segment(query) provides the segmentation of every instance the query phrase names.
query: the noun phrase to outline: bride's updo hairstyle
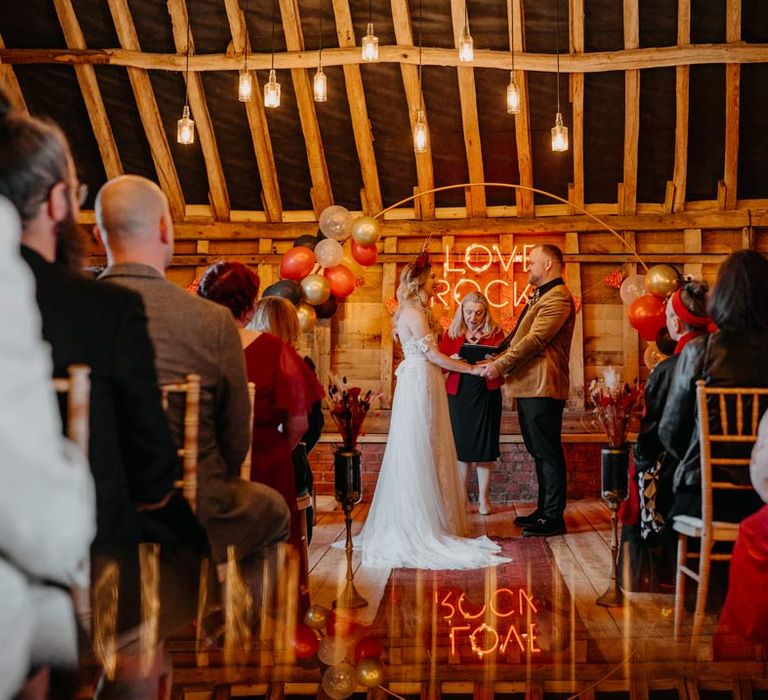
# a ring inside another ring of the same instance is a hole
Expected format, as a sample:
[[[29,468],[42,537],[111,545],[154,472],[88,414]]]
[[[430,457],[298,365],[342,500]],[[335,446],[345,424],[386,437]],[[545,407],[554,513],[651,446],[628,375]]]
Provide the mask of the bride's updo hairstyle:
[[[439,329],[433,318],[429,308],[429,297],[423,288],[431,274],[431,263],[427,252],[423,251],[413,262],[407,264],[403,269],[400,276],[400,281],[396,294],[398,309],[394,316],[394,326],[395,334],[400,314],[406,306],[413,306],[422,310],[428,320],[431,329],[437,333]]]
[[[260,281],[258,275],[244,264],[236,261],[218,261],[207,269],[200,280],[197,292],[199,296],[229,308],[235,320],[241,321],[247,318],[251,314],[258,295]]]

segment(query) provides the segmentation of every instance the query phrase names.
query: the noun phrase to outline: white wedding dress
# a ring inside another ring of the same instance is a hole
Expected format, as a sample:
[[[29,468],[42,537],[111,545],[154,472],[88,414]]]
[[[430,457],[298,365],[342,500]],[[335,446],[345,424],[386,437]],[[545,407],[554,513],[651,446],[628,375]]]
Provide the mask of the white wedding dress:
[[[424,338],[403,340],[404,359],[396,371],[397,381],[393,402],[389,435],[374,496],[364,528],[355,543],[362,548],[362,566],[379,568],[470,569],[500,564],[510,560],[493,554],[501,549],[487,537],[468,538],[467,497],[460,475],[450,420],[444,379],[440,368],[428,360],[425,351],[436,342],[432,334]]]

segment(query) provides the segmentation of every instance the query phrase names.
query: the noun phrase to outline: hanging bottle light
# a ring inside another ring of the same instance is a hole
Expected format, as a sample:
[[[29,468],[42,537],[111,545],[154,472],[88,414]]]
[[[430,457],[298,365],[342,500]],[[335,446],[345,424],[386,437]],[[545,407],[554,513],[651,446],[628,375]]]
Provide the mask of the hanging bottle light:
[[[190,14],[188,10],[187,17],[187,36],[186,57],[185,80],[186,87],[185,92],[185,103],[183,109],[182,116],[177,122],[177,143],[184,145],[190,145],[194,143],[195,137],[194,122],[190,115],[189,98],[189,61],[191,41]]]
[[[413,128],[413,137],[414,153],[421,154],[427,153],[429,144],[428,131],[421,105],[423,104],[422,83],[422,0],[419,0],[418,23],[419,62],[418,69],[418,97],[420,106],[417,112],[416,119]]]
[[[556,85],[557,93],[557,110],[555,126],[551,130],[551,144],[553,152],[563,152],[569,149],[568,130],[563,124],[562,115],[560,109],[560,81],[559,58],[559,0],[555,0],[556,8],[556,45],[557,67],[557,81]]]
[[[281,89],[279,84],[276,79],[276,75],[274,67],[275,43],[276,0],[273,0],[272,17],[272,36],[271,59],[271,68],[269,74],[268,82],[264,86],[264,106],[267,108],[276,108],[280,106]]]
[[[363,61],[376,61],[378,58],[378,49],[379,39],[375,36],[372,19],[372,0],[368,1],[368,20],[366,34],[362,39],[361,44],[361,53]]]
[[[247,67],[248,55],[247,23],[248,9],[248,0],[246,0],[244,11],[244,24],[246,28],[244,43],[243,69],[239,72],[238,89],[238,99],[242,102],[247,102],[251,100],[253,96],[253,81],[252,76]]]
[[[322,37],[322,27],[323,11],[322,0],[319,1],[319,42],[318,67],[313,79],[313,93],[315,102],[327,102],[327,79],[322,67],[322,52],[323,48]]]
[[[506,105],[507,113],[514,115],[519,114],[521,101],[519,89],[515,78],[514,53],[513,10],[511,0],[508,0],[509,34],[509,38],[511,57],[511,63],[510,80],[506,90]]]
[[[470,62],[474,60],[473,40],[470,33],[468,21],[468,0],[465,0],[465,4],[464,25],[462,35],[459,44],[459,59],[463,62]]]

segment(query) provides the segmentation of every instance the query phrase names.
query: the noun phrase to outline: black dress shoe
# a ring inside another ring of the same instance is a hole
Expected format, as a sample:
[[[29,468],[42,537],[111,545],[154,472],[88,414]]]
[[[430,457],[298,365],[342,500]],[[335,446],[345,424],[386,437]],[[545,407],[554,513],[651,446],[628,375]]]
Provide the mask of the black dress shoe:
[[[566,534],[566,528],[564,520],[551,518],[545,516],[537,518],[536,522],[529,525],[524,528],[522,533],[524,537],[542,536],[545,537]]]
[[[536,510],[528,515],[522,515],[518,516],[513,520],[514,524],[522,527],[534,524],[542,515],[539,510]]]

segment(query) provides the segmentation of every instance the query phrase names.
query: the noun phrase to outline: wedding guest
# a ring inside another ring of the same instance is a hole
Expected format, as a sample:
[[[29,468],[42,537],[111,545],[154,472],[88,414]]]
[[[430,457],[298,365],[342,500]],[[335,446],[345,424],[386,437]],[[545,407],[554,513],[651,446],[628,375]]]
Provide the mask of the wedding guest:
[[[201,552],[207,548],[205,537],[185,501],[172,489],[177,457],[161,402],[153,360],[154,356],[141,297],[134,293],[80,275],[82,239],[75,221],[85,188],[78,182],[67,139],[55,124],[11,111],[5,97],[0,95],[0,192],[14,204],[22,220],[21,253],[35,278],[37,303],[42,317],[42,333],[51,350],[54,376],[65,376],[70,365],[83,364],[90,368],[89,461],[95,484],[97,529],[92,549],[94,579],[103,560],[117,559],[120,564],[121,588],[118,629],[125,629],[138,624],[139,597],[137,546],[142,541],[160,542],[181,552]]]
[[[298,554],[302,554],[301,529],[297,507],[297,495],[293,462],[291,453],[309,427],[307,417],[313,403],[322,398],[323,392],[316,378],[293,348],[281,339],[267,332],[247,328],[257,312],[259,277],[243,263],[221,261],[208,268],[200,280],[198,295],[228,308],[240,331],[242,348],[239,355],[244,356],[248,380],[255,385],[254,416],[253,420],[251,477],[252,481],[270,486],[283,496],[291,513],[289,542],[295,547]],[[261,302],[270,308],[281,301],[290,306],[290,301],[271,297]],[[300,586],[307,586],[306,571],[301,567],[303,575]],[[262,308],[261,317],[270,317],[270,313]]]
[[[564,533],[566,529],[563,515],[565,510],[567,472],[561,439],[563,412],[569,392],[569,369],[570,349],[575,323],[575,302],[562,277],[563,257],[559,247],[546,244],[534,247],[529,254],[528,283],[535,289],[519,319],[508,349],[495,360],[485,365],[485,378],[495,379],[508,374],[507,383],[516,398],[521,431],[527,451],[534,458],[538,483],[537,507],[533,513],[515,518],[515,524],[523,526],[523,536],[550,536]]]
[[[64,668],[76,673],[78,657],[75,616],[68,588],[88,586],[88,547],[96,533],[96,506],[93,480],[81,451],[61,435],[61,423],[51,382],[52,366],[50,351],[42,339],[40,315],[35,302],[34,279],[18,252],[19,221],[16,212],[4,198],[0,203],[0,295],[3,302],[3,323],[0,329],[0,404],[5,407],[0,422],[0,608],[0,698],[14,697],[32,667]]]
[[[660,362],[652,369],[644,390],[644,411],[637,437],[631,474],[629,498],[623,502],[619,514],[622,524],[622,542],[618,569],[623,589],[635,591],[658,591],[661,585],[673,585],[675,566],[676,538],[664,519],[672,504],[672,478],[678,462],[661,444],[658,434],[658,425],[664,410],[674,370],[680,353],[690,341],[712,330],[712,323],[707,314],[707,283],[693,280],[686,283],[673,293],[666,305],[666,326],[670,336],[675,341],[674,354]]]
[[[491,514],[490,495],[490,474],[492,466],[500,455],[499,441],[502,410],[501,386],[505,383],[502,378],[491,379],[449,371],[446,382],[446,387],[453,435],[464,483],[470,466],[474,464],[477,470],[480,515]],[[506,336],[492,318],[487,298],[479,292],[470,292],[462,300],[447,331],[443,335],[439,344],[439,350],[448,356],[457,356],[462,345],[498,346]]]
[[[660,442],[678,462],[673,478],[674,500],[670,515],[686,514],[697,516],[701,514],[700,456],[695,381],[703,378],[708,386],[757,387],[768,386],[768,355],[765,351],[768,341],[768,260],[756,251],[742,250],[730,255],[720,267],[709,305],[709,313],[718,331],[691,339],[685,346],[678,358],[666,403],[658,428]],[[760,500],[753,491],[717,491],[715,503],[715,519],[739,521],[759,508]],[[720,431],[718,410],[710,411],[710,428],[715,435]],[[728,479],[746,479],[724,466],[721,473]],[[733,456],[739,456],[744,450],[732,445]]]
[[[184,381],[187,374],[194,373],[201,377],[197,506],[196,514],[206,531],[220,579],[225,577],[228,546],[234,545],[238,560],[247,564],[258,563],[272,546],[286,539],[288,534],[288,509],[279,494],[264,485],[244,481],[239,478],[240,467],[248,449],[250,405],[239,338],[229,313],[217,305],[191,295],[164,277],[173,254],[173,226],[166,197],[157,185],[140,176],[123,176],[110,181],[101,188],[96,199],[97,230],[107,249],[108,266],[101,278],[117,286],[129,288],[140,294],[146,306],[150,332],[155,348],[155,361],[160,381],[164,383]],[[183,434],[183,415],[180,407],[170,415],[171,428],[179,445]]]

